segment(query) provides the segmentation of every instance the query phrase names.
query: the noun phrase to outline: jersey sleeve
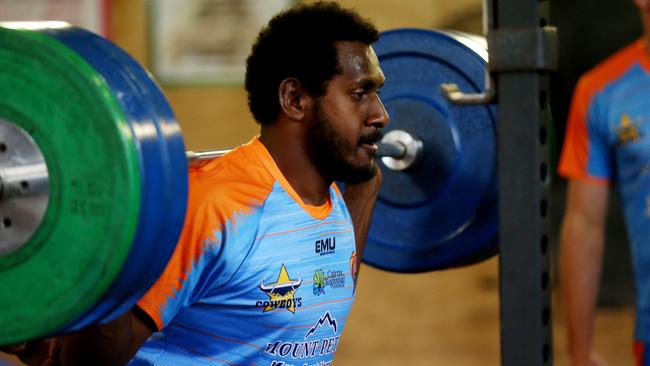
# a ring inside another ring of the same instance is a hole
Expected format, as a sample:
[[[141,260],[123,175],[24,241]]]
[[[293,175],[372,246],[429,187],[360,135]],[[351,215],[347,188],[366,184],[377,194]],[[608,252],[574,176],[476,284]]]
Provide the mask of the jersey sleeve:
[[[256,233],[257,224],[260,216],[263,190],[254,185],[238,184],[234,181],[221,184],[217,181],[194,185],[190,174],[190,195],[185,223],[175,251],[163,273],[152,287],[136,305],[150,316],[160,330],[165,326],[183,309],[201,300],[206,293],[216,291],[233,276],[251,249]]]
[[[197,207],[189,205],[183,229],[176,248],[165,270],[153,286],[137,304],[144,311],[153,319],[160,331],[181,309],[190,305],[196,301],[198,295],[197,284],[206,269],[206,264],[211,262],[219,256],[222,248],[224,233],[218,207],[210,203],[203,203]]]
[[[611,173],[611,161],[606,122],[601,120],[598,105],[588,78],[583,76],[578,83],[574,92],[569,112],[563,148],[558,170],[560,175],[570,179],[584,180],[596,183],[607,183]]]

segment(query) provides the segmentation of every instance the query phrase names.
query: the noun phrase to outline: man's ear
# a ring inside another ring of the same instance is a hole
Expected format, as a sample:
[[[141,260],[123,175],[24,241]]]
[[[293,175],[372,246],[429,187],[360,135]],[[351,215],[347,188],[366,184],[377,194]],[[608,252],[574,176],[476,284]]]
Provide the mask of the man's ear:
[[[290,119],[300,121],[304,119],[306,110],[311,104],[312,99],[311,97],[304,88],[300,81],[294,78],[287,78],[282,81],[279,86],[279,101],[282,112],[287,115]]]

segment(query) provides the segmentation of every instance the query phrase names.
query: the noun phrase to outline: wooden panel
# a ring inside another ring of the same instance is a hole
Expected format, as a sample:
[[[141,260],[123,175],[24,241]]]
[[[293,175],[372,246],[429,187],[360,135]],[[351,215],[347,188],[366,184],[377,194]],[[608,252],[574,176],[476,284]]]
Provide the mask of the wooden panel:
[[[229,148],[248,141],[251,137],[258,133],[258,127],[247,108],[247,97],[243,88],[234,87],[226,88],[197,87],[193,88],[169,88],[165,90],[180,122],[188,149],[199,150]]]

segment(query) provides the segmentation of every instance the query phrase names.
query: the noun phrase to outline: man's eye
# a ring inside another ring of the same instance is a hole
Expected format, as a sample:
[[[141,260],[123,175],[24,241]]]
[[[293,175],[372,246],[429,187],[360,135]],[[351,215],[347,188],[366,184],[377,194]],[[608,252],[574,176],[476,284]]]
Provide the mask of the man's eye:
[[[354,91],[353,96],[358,99],[362,99],[367,93],[366,91],[363,91],[359,92],[355,92]]]

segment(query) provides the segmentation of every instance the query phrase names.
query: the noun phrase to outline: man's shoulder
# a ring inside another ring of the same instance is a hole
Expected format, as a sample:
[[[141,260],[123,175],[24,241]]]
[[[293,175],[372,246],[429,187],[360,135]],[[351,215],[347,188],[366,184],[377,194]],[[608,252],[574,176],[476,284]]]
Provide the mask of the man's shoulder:
[[[595,93],[620,80],[632,67],[640,62],[639,56],[641,44],[641,40],[637,40],[617,51],[603,60],[583,74],[579,80],[579,84],[583,90],[589,93]]]
[[[210,205],[225,206],[252,206],[260,205],[272,190],[275,180],[271,173],[266,169],[258,157],[248,149],[247,145],[243,145],[222,157],[212,160],[201,166],[189,169],[189,178],[190,203],[195,202],[210,203]]]

